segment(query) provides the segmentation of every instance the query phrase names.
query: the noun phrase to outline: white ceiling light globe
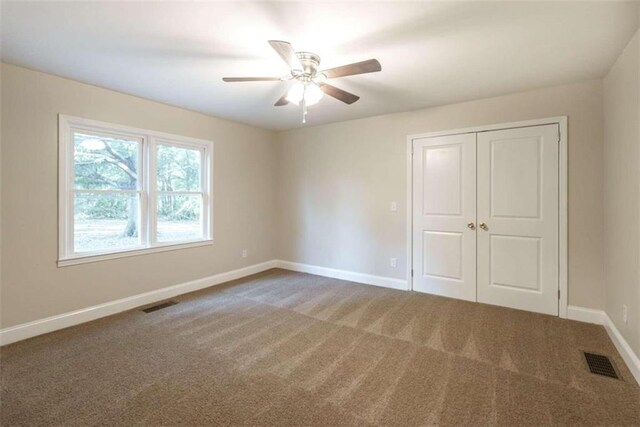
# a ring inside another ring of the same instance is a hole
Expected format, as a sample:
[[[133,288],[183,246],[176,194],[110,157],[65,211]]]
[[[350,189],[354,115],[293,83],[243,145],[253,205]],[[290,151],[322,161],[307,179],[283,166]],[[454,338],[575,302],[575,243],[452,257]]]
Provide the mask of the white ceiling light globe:
[[[314,83],[309,83],[306,88],[304,95],[306,105],[313,105],[319,102],[322,97],[323,97],[324,93],[319,86]]]
[[[289,91],[286,97],[287,101],[296,105],[299,105],[304,95],[304,85],[300,81],[296,81]]]

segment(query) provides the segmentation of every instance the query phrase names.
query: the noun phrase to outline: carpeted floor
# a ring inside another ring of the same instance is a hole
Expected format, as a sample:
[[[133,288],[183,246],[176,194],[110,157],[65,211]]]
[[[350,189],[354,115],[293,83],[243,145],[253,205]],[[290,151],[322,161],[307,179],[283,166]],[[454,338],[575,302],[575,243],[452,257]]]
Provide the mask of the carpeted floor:
[[[421,294],[386,289],[280,270],[271,271],[174,299],[179,304],[151,313],[131,311],[1,348],[1,426],[24,425],[190,425],[434,425],[640,425],[640,391],[602,327],[537,314]],[[593,375],[588,372],[580,351],[587,350],[612,356],[624,380],[620,381]]]

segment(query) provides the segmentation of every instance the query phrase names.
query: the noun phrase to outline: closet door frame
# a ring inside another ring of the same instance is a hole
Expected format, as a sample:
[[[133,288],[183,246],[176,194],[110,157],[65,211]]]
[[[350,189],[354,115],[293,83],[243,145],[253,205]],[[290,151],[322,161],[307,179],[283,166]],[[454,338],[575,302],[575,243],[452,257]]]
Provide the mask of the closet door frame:
[[[407,250],[407,282],[409,290],[413,290],[413,176],[413,140],[421,138],[483,132],[544,125],[557,124],[559,131],[559,193],[559,205],[558,268],[559,275],[558,280],[559,289],[558,310],[560,318],[568,318],[568,119],[566,115],[555,117],[483,126],[472,127],[411,135],[407,136],[407,228],[406,232]]]

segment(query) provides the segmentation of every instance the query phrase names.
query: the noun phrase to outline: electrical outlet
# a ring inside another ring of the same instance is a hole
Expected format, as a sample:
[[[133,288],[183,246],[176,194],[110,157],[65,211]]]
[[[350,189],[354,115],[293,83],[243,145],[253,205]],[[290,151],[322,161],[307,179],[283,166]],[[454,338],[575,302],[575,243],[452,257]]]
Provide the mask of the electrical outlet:
[[[395,268],[397,267],[397,258],[390,258],[390,267]]]
[[[390,205],[390,209],[392,212],[396,212],[397,210],[397,202],[393,201],[392,201]]]
[[[627,305],[623,304],[622,307],[622,319],[625,324],[627,324],[628,318],[628,309]]]
[[[247,258],[248,253],[247,249],[243,249],[241,254],[242,258]]]

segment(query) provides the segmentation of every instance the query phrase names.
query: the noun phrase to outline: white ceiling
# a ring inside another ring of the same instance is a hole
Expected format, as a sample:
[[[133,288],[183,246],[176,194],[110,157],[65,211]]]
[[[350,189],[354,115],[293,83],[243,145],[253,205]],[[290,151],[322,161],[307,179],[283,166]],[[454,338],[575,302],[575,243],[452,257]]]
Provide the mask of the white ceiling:
[[[310,107],[307,126],[458,102],[603,76],[638,27],[638,2],[340,2],[322,3],[300,2],[225,2],[207,3],[185,2],[2,2],[2,61],[7,62],[225,118],[271,129],[288,129],[302,126],[299,109],[292,105],[274,108],[273,103],[285,92],[288,82],[222,83],[222,76],[285,75],[287,68],[266,42],[270,39],[289,40],[297,50],[313,51],[322,57],[321,69],[376,57],[382,63],[382,72],[332,80],[332,84],[361,96],[351,107],[327,96],[317,105]]]

